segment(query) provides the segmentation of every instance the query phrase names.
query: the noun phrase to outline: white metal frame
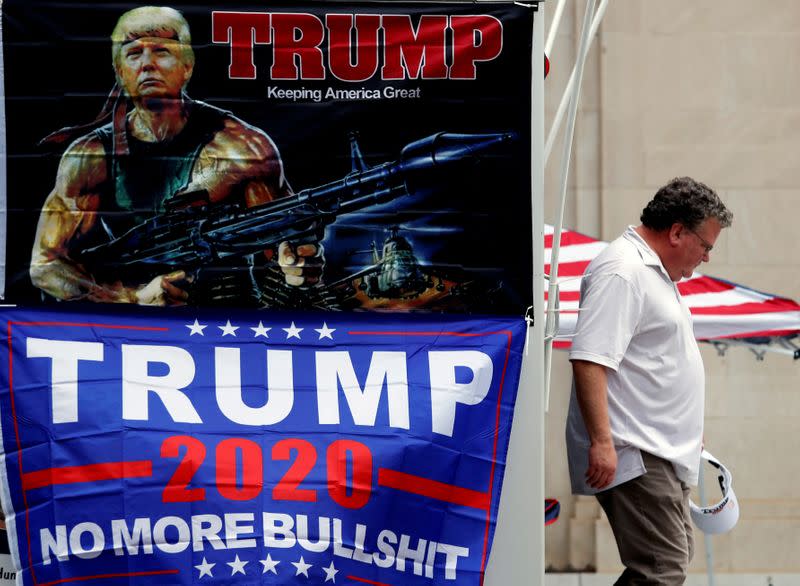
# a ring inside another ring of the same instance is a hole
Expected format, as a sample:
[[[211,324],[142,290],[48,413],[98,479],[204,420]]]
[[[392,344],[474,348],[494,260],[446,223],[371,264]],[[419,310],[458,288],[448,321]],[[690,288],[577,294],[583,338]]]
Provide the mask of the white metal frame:
[[[545,165],[553,143],[558,132],[565,103],[569,102],[569,108],[561,164],[560,184],[557,217],[553,225],[554,229],[551,256],[548,292],[548,302],[546,315],[544,360],[545,396],[545,409],[549,409],[549,400],[553,342],[557,334],[558,290],[558,271],[561,235],[562,230],[572,146],[584,66],[592,41],[606,10],[608,0],[602,0],[595,15],[595,0],[587,0],[577,59],[560,104],[559,110],[551,128],[544,154]]]
[[[539,585],[544,584],[545,557],[544,526],[545,415],[544,402],[544,322],[535,315],[530,330],[523,363],[523,369],[513,415],[514,419],[492,552],[487,569],[485,582],[486,586]],[[544,161],[543,155],[544,137],[544,4],[539,4],[533,25],[532,71],[531,154],[531,206],[533,229],[533,301],[539,304],[544,297],[544,223],[543,219]]]

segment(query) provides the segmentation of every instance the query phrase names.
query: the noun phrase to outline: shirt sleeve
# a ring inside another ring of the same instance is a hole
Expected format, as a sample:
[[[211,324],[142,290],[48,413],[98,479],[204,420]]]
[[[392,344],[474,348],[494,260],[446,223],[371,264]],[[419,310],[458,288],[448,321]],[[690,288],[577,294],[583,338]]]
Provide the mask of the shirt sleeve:
[[[642,295],[631,281],[620,275],[612,274],[594,276],[581,295],[581,307],[569,356],[570,360],[583,360],[603,365],[616,371],[638,326],[643,307]]]

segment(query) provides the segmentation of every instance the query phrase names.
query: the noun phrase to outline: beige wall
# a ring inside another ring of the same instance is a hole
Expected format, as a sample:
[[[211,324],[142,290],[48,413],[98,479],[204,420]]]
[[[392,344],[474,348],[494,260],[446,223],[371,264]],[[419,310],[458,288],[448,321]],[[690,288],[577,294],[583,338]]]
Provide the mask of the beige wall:
[[[627,224],[636,223],[641,209],[658,187],[674,176],[690,175],[714,187],[736,215],[733,227],[723,233],[709,263],[700,270],[759,289],[800,299],[800,262],[796,236],[800,213],[800,1],[776,0],[766,3],[743,0],[612,0],[587,62],[567,195],[565,225],[602,239],[614,239]],[[800,364],[783,355],[768,355],[760,362],[746,349],[732,348],[721,358],[712,347],[704,346],[707,381],[705,445],[731,468],[743,518],[733,532],[713,539],[716,569],[722,573],[800,572],[800,440]],[[569,494],[563,433],[570,377],[565,353],[555,354],[550,409],[547,418],[547,494],[562,501],[561,520],[547,529],[546,561],[551,570],[595,569],[611,572],[620,566],[612,537],[592,498],[577,500]],[[545,83],[547,132],[575,58],[585,1],[569,0],[551,57],[551,74]],[[546,168],[546,222],[554,222],[563,141],[559,138]],[[700,533],[693,570],[702,571],[706,562]],[[554,11],[556,1],[547,1],[547,17]]]

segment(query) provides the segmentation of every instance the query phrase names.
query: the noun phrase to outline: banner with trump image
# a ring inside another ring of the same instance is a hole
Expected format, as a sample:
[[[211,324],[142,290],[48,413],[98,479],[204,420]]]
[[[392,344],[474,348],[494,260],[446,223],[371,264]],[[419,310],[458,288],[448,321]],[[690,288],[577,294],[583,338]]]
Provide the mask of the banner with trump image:
[[[106,307],[90,312],[38,309],[0,309],[8,333],[0,358],[7,367],[0,372],[2,498],[19,584],[43,586],[78,583],[131,584],[365,584],[389,586],[481,585],[494,534],[526,327],[523,319],[377,315],[368,313],[289,313],[266,311],[129,308]]]
[[[521,315],[532,302],[532,256],[530,142],[532,22],[537,8],[512,2],[221,2],[177,0],[164,6],[138,2],[89,3],[66,0],[6,0],[2,3],[3,133],[7,180],[0,198],[6,229],[0,248],[0,295],[6,302],[37,305],[61,301],[287,309],[413,311]]]

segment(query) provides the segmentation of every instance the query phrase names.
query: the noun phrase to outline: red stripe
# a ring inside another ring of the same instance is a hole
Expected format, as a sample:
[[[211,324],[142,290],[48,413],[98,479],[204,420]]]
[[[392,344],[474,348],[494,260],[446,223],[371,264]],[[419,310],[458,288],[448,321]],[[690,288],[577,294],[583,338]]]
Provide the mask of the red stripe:
[[[497,457],[498,432],[500,425],[500,409],[504,385],[504,380],[508,365],[512,342],[511,333],[507,332],[508,344],[506,350],[505,360],[499,386],[498,395],[494,438],[491,471],[490,475],[486,513],[486,526],[480,572],[480,586],[483,586],[485,577],[485,569],[488,552],[488,541],[491,518],[491,511],[489,507],[491,503],[491,496],[493,489],[493,482]]]
[[[491,492],[484,493],[432,480],[418,476],[384,468],[379,468],[378,475],[378,485],[446,502],[483,510],[489,510]]]
[[[697,338],[698,341],[720,340],[733,339],[763,337],[778,337],[785,336],[797,333],[797,329],[784,329],[782,330],[769,330],[751,331],[739,332],[726,335],[716,335],[711,338],[705,337]],[[555,349],[566,350],[571,347],[571,341],[554,341],[553,346]]]
[[[70,582],[84,581],[100,579],[104,579],[124,577],[146,576],[172,574],[178,574],[179,570],[161,570],[157,571],[139,572],[95,575],[75,577],[70,577],[44,583],[39,583],[38,586],[48,586]]]
[[[426,331],[348,331],[348,335],[387,335],[410,336],[434,336],[447,335],[465,337],[471,337],[488,335],[503,334],[510,335],[510,331],[504,330],[501,331],[469,333],[463,332],[446,332],[434,331],[430,332]]]
[[[564,231],[561,235],[561,247],[565,246],[574,245],[595,243],[599,241],[579,233],[570,231]],[[544,236],[544,245],[545,249],[551,249],[553,245],[554,234],[549,234]]]
[[[559,263],[558,268],[558,276],[563,277],[582,276],[586,268],[590,262],[590,260],[583,261],[579,261]],[[550,274],[551,266],[549,263],[545,265],[544,270],[545,274]]]
[[[23,476],[22,448],[20,439],[18,419],[15,407],[15,403],[13,379],[12,321],[7,321],[8,339],[9,367],[8,373],[9,390],[16,443],[17,447],[19,474],[21,479]],[[29,505],[27,499],[27,495],[24,490],[22,494],[24,504],[26,533],[29,560],[33,560],[31,540],[30,520]],[[34,584],[38,584],[34,565],[31,562],[30,569]]]
[[[678,283],[677,288],[682,295],[689,295],[707,293],[716,293],[728,291],[734,289],[736,286],[732,284],[723,282],[706,276],[701,277]]]
[[[351,575],[347,575],[347,579],[374,585],[375,586],[391,586],[388,584],[384,583],[370,580],[363,578],[358,577]]]
[[[129,461],[127,462],[112,462],[78,466],[51,468],[25,473],[22,477],[23,490],[32,490],[48,486],[57,485],[128,478],[147,477],[152,476],[152,461]]]
[[[786,330],[766,330],[749,332],[742,332],[721,336],[715,336],[712,338],[698,338],[698,340],[704,341],[730,339],[749,338],[762,337],[785,336],[797,333],[797,329],[790,329]]]
[[[694,307],[689,307],[693,315],[741,315],[796,311],[800,311],[800,307],[793,301],[789,299],[774,298],[763,302],[755,302],[726,306]]]
[[[559,299],[561,302],[574,301],[580,301],[580,291],[561,291],[559,295]],[[549,299],[548,298],[548,292],[545,292],[545,300]]]
[[[21,325],[48,326],[56,325],[61,326],[89,327],[155,331],[168,331],[168,328],[125,326],[104,324],[58,322],[17,322],[7,321],[9,362],[9,392],[12,410],[12,416],[14,423],[14,430],[17,447],[19,473],[20,479],[24,479],[22,451],[19,433],[19,425],[15,407],[15,402],[13,380],[13,364],[12,325]],[[67,582],[99,579],[111,577],[120,577],[142,575],[169,574],[177,574],[179,570],[171,570],[151,572],[104,575],[68,578],[46,583],[40,583],[37,578],[35,566],[31,564],[29,568],[34,586],[48,586]],[[29,504],[27,500],[27,493],[24,489],[22,495],[24,506],[25,516],[26,538],[28,550],[28,559],[33,561],[31,538]]]

